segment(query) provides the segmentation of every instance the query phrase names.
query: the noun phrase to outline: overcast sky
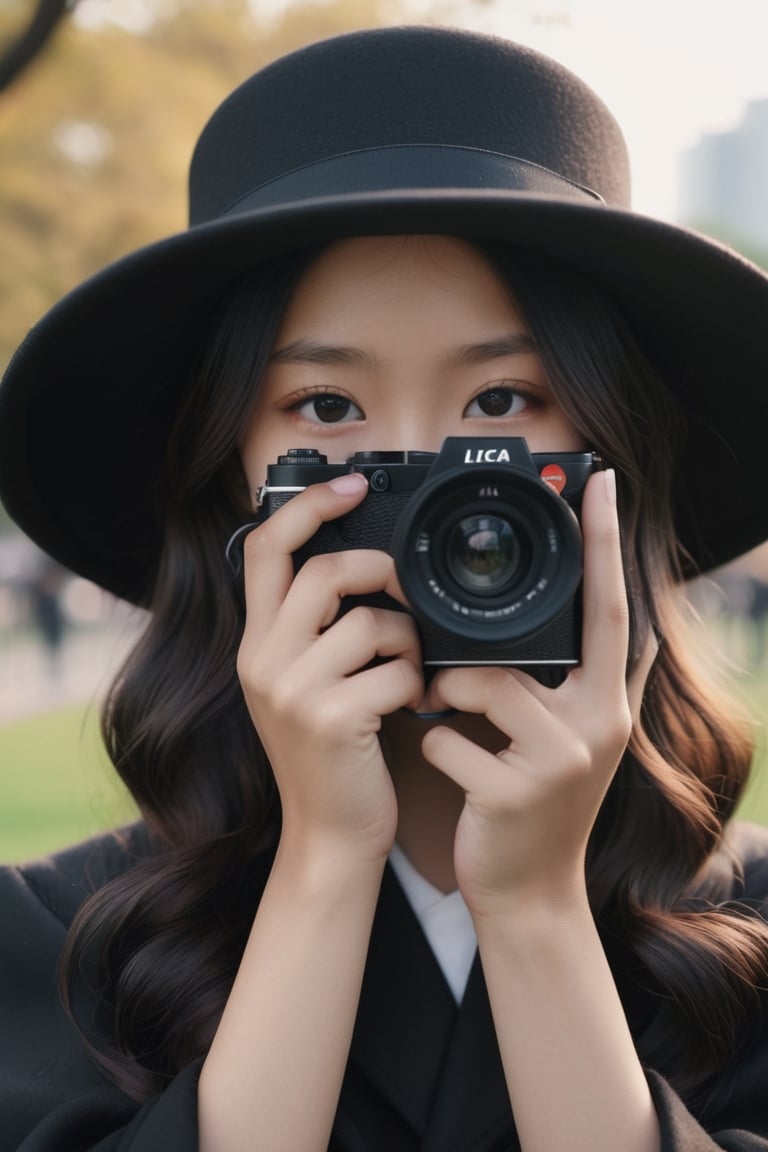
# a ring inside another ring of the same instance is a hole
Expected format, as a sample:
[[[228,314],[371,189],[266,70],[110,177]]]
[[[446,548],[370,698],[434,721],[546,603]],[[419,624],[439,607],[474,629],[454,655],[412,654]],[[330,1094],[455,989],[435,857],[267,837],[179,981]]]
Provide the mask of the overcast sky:
[[[582,76],[608,104],[624,129],[633,163],[634,204],[638,210],[674,220],[677,209],[678,153],[696,142],[704,131],[729,129],[737,123],[748,100],[768,98],[768,0],[525,0],[501,0],[483,4],[467,0],[463,22],[478,29],[499,32],[546,52]]]

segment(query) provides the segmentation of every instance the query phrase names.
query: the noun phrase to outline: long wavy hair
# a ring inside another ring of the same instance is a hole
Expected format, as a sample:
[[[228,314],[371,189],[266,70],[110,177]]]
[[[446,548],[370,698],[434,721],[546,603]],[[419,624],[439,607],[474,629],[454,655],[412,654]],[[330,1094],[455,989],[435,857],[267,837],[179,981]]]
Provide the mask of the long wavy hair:
[[[243,604],[223,559],[225,542],[253,513],[237,450],[290,292],[316,252],[304,251],[256,270],[229,290],[205,340],[171,433],[164,482],[164,540],[147,629],[114,684],[102,717],[107,751],[143,814],[154,849],[87,899],[72,924],[62,961],[59,987],[73,1016],[83,994],[96,999],[84,1037],[104,1071],[131,1097],[142,1101],[208,1050],[234,979],[280,830],[280,808],[270,768],[246,709],[234,668],[244,621]],[[563,411],[588,441],[616,469],[630,612],[630,665],[654,627],[662,639],[638,721],[590,838],[587,879],[597,923],[659,995],[660,1011],[638,1041],[641,1059],[665,1074],[688,1102],[703,1101],[709,1085],[745,1039],[768,971],[768,928],[730,897],[739,862],[728,861],[721,888],[706,869],[746,783],[753,750],[749,726],[702,678],[701,663],[687,656],[680,595],[681,559],[672,521],[671,482],[685,426],[681,414],[617,309],[579,271],[523,250],[483,249],[521,307]]]

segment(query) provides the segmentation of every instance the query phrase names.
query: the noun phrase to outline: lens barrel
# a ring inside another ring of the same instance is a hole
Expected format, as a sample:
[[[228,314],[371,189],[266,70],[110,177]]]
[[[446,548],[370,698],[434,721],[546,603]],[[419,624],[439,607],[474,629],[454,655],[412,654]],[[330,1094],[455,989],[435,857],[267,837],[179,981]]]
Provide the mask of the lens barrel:
[[[485,645],[506,645],[526,639],[551,623],[574,596],[582,577],[581,532],[572,508],[533,472],[490,466],[470,469],[455,469],[429,478],[414,493],[400,519],[392,544],[398,578],[412,609],[423,622],[449,634]]]

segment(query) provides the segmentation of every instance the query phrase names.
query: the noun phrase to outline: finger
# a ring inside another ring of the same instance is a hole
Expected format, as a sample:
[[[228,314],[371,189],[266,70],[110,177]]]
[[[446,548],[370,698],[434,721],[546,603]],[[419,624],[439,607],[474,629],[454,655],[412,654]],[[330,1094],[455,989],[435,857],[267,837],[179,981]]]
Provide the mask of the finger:
[[[395,712],[402,708],[415,708],[423,693],[423,680],[421,669],[409,659],[396,658],[363,671],[345,680],[344,709],[340,715],[340,724],[348,723],[350,714],[366,715],[372,720]]]
[[[588,677],[598,695],[605,699],[615,699],[618,685],[623,693],[629,638],[629,615],[620,542],[620,534],[615,495],[615,475],[612,470],[592,474],[585,490],[581,516],[584,544],[582,674]]]
[[[459,732],[442,725],[429,730],[424,736],[421,745],[424,758],[468,794],[475,794],[480,786],[487,798],[496,792],[502,793],[508,789],[510,765],[494,754],[482,748]]]
[[[329,678],[337,680],[355,673],[375,659],[403,658],[418,669],[421,682],[421,648],[415,622],[406,613],[367,606],[358,606],[343,616],[317,639],[305,652],[295,673],[310,684],[316,683],[321,676],[327,682]]]
[[[360,473],[351,473],[322,484],[313,484],[297,495],[246,537],[243,554],[246,610],[246,636],[258,643],[268,631],[294,580],[293,553],[310,539],[323,523],[343,515],[359,504],[367,490],[367,479]]]
[[[297,574],[285,596],[282,609],[273,621],[272,634],[276,642],[284,644],[287,652],[297,652],[305,648],[336,620],[341,602],[344,598],[369,595],[380,592],[389,593],[394,577],[394,562],[388,554],[373,548],[320,554],[310,558]]]
[[[458,712],[483,715],[500,731],[519,745],[525,744],[530,740],[539,741],[544,728],[554,722],[544,700],[540,699],[534,689],[540,686],[529,677],[509,667],[458,667],[441,671],[434,678],[426,695],[431,711],[450,708]]]

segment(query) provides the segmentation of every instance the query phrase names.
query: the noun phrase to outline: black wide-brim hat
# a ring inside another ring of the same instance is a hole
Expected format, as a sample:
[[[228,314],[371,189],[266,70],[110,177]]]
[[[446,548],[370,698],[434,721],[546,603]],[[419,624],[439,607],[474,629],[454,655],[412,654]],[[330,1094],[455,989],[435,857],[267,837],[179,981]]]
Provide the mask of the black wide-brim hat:
[[[14,356],[0,388],[0,499],[23,530],[61,563],[124,598],[148,601],[160,545],[155,503],[157,477],[196,341],[225,285],[246,270],[279,253],[351,235],[435,233],[521,245],[575,264],[616,301],[687,415],[687,441],[676,476],[676,524],[681,541],[702,571],[724,563],[768,538],[765,474],[768,404],[765,332],[768,325],[768,276],[730,250],[695,233],[630,212],[627,153],[620,130],[605,106],[579,79],[548,58],[504,40],[445,28],[404,27],[349,34],[303,48],[269,65],[237,89],[214,114],[198,142],[190,171],[190,228],[122,259],[71,292],[39,322]]]

